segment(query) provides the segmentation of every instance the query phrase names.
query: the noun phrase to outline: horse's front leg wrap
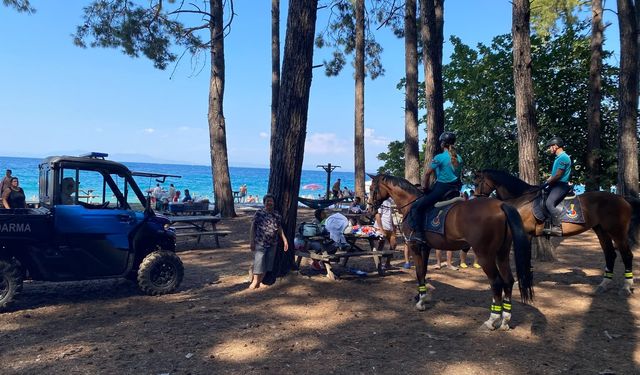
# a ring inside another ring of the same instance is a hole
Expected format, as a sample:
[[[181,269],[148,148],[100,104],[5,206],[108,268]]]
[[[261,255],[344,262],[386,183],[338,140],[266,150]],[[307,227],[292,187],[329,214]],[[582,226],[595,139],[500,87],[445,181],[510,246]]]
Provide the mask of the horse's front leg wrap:
[[[596,293],[603,293],[610,289],[612,286],[613,272],[607,267],[606,267],[603,275],[603,279],[601,283],[597,286],[596,291]]]
[[[418,300],[416,304],[416,308],[421,311],[427,310],[426,309],[426,303],[430,301],[431,297],[426,286],[426,285],[423,284],[418,286]]]
[[[511,319],[511,313],[512,307],[511,302],[509,299],[505,299],[502,304],[502,320],[501,324],[499,328],[502,330],[510,330],[509,323]]]
[[[495,330],[497,328],[501,325],[502,311],[502,305],[492,303],[490,309],[491,313],[489,319],[482,324],[487,328],[491,330]]]

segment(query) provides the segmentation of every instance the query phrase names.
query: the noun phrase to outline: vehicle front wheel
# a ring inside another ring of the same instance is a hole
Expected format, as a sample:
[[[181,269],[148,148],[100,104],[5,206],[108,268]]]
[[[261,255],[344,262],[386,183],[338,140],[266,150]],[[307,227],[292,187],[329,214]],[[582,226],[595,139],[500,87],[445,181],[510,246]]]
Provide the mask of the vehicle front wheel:
[[[20,269],[17,265],[17,263],[6,259],[0,259],[0,311],[4,310],[13,300],[15,296],[22,288],[23,281]]]
[[[139,288],[145,293],[149,295],[160,295],[170,293],[176,290],[182,281],[184,274],[184,268],[181,260],[175,253],[168,251],[160,250],[151,253],[145,257],[139,267],[137,279]]]

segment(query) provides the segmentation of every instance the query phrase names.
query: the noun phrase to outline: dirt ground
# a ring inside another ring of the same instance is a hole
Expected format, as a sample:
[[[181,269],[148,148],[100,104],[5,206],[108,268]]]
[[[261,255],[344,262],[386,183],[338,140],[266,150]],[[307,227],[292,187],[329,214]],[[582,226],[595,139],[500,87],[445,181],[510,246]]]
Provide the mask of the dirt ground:
[[[235,234],[221,240],[222,249],[214,249],[211,242],[195,247],[194,242],[181,244],[179,255],[185,264],[185,278],[177,293],[158,297],[142,296],[135,285],[125,280],[61,283],[28,282],[11,311],[0,314],[0,374],[457,374],[640,374],[640,306],[638,293],[627,298],[617,295],[617,288],[622,282],[622,263],[616,263],[616,289],[602,295],[593,295],[592,288],[600,282],[604,259],[593,232],[563,240],[557,248],[558,262],[535,264],[535,304],[529,307],[517,302],[519,294],[514,290],[512,331],[488,332],[477,329],[488,318],[491,299],[488,283],[481,270],[429,270],[430,283],[435,287],[434,300],[425,312],[416,311],[412,298],[416,292],[414,269],[404,271],[401,251],[385,277],[376,276],[372,259],[349,260],[349,266],[370,272],[366,278],[347,274],[340,280],[332,282],[303,263],[300,273],[293,273],[270,287],[254,291],[246,290],[251,258],[247,238],[250,215],[220,222],[219,229],[231,229]]]

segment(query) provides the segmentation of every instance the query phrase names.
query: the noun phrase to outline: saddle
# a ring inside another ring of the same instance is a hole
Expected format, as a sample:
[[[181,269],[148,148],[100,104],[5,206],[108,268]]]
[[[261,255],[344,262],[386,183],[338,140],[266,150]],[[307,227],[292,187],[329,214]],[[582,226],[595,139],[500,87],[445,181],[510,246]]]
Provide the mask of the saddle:
[[[581,205],[577,195],[572,187],[556,207],[563,211],[560,218],[562,222],[569,223],[574,223],[581,224],[585,223]],[[551,216],[545,206],[546,194],[542,191],[534,198],[533,205],[533,213],[536,219],[545,223],[545,228],[551,228]]]
[[[444,235],[446,217],[449,211],[453,206],[455,202],[464,201],[464,198],[460,197],[457,191],[453,190],[445,194],[442,199],[434,204],[434,207],[426,212],[426,218],[424,227],[424,231],[432,232]]]

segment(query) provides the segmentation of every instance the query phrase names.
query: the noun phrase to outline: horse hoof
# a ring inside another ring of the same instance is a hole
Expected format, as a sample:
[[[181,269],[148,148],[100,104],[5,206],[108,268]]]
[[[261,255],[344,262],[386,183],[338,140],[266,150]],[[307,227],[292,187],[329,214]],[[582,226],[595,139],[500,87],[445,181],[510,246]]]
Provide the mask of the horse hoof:
[[[498,320],[491,322],[490,320],[486,320],[480,327],[481,332],[482,330],[486,331],[487,330],[492,331],[496,330],[499,325],[500,325],[500,321]]]
[[[420,301],[415,305],[417,310],[420,311],[425,311],[426,309],[426,305],[421,301]]]
[[[500,325],[499,330],[504,331],[509,331],[510,329],[510,327],[508,323],[504,323]]]

